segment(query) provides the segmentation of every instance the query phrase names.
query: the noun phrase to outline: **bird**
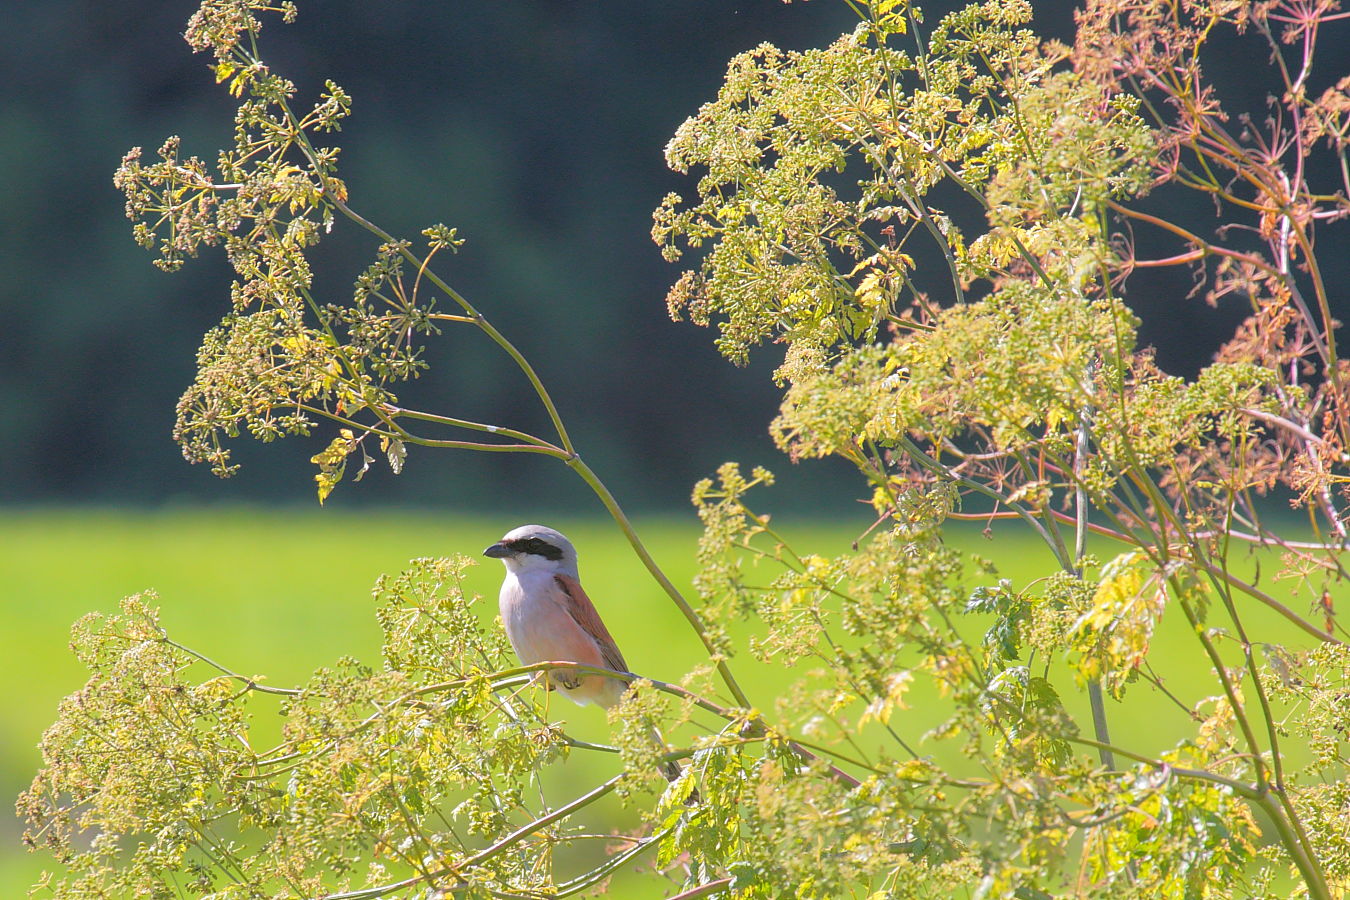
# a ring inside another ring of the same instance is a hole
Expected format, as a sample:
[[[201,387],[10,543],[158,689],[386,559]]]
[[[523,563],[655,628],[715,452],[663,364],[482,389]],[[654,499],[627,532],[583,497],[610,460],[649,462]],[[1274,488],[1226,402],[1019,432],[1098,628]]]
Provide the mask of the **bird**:
[[[576,549],[562,533],[545,526],[530,523],[513,529],[483,551],[486,557],[501,559],[507,571],[499,594],[499,609],[508,640],[523,665],[544,662],[573,662],[628,673],[625,659],[580,582]],[[593,704],[607,709],[619,703],[629,686],[629,679],[565,670],[547,672],[545,679],[549,689],[557,689],[579,705]],[[671,782],[682,774],[678,762],[663,762],[661,772]],[[664,748],[660,733],[653,729],[653,738]]]

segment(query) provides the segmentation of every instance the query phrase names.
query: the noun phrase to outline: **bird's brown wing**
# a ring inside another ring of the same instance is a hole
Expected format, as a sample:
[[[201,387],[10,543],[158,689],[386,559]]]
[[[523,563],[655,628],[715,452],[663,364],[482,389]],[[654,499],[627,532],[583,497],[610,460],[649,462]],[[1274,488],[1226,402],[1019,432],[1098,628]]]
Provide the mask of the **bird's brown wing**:
[[[592,602],[576,579],[564,574],[558,574],[553,577],[563,593],[568,612],[581,628],[596,641],[607,666],[612,669],[623,672],[628,671],[626,663],[613,638],[608,631]]]

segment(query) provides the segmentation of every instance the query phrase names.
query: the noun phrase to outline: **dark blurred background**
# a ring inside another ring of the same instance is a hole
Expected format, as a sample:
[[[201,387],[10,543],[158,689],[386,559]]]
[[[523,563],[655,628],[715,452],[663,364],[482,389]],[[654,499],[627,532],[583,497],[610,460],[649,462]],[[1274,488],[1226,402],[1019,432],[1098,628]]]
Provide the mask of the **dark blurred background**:
[[[265,59],[299,85],[302,108],[329,77],[354,96],[354,113],[336,139],[354,207],[395,234],[413,237],[435,221],[457,227],[469,243],[440,270],[526,352],[549,385],[583,455],[631,508],[680,508],[694,482],[727,458],[768,465],[793,481],[797,503],[846,503],[860,488],[831,462],[789,466],[765,433],[778,397],[768,377],[780,354],[766,347],[748,370],[736,369],[715,354],[710,331],[668,321],[662,298],[680,269],[664,262],[649,237],[651,211],[669,190],[692,194],[694,180],[667,171],[661,150],[679,124],[717,91],[727,58],[764,40],[792,49],[823,45],[854,24],[842,2],[781,3],[776,0],[672,0],[660,3],[603,3],[593,0],[412,3],[302,2],[297,26],[270,24],[263,34]],[[314,502],[311,457],[329,438],[235,445],[242,472],[225,483],[184,462],[169,436],[175,400],[191,379],[199,337],[226,312],[230,271],[217,250],[166,276],[133,244],[111,174],[128,147],[156,148],[170,134],[183,135],[185,153],[210,158],[231,139],[233,102],[179,37],[195,1],[49,0],[6,6],[9,41],[0,59],[0,301],[4,323],[0,338],[0,502],[167,503],[232,500]],[[396,478],[380,465],[363,483],[341,485],[330,504],[404,503],[464,509],[491,504],[525,510],[594,502],[583,485],[550,459],[412,449],[406,472]],[[432,374],[401,394],[406,402],[430,410],[548,433],[528,384],[484,336],[464,328],[431,344]],[[1166,367],[1184,374],[1202,366],[1243,309],[1213,310],[1186,296],[1189,275],[1167,272],[1130,294]],[[367,237],[343,221],[316,253],[317,292],[341,298],[374,249]],[[1267,86],[1243,81],[1257,44],[1212,61],[1227,89],[1258,108]],[[1040,30],[1064,38],[1071,36],[1071,4],[1037,2]],[[930,26],[952,3],[926,5]]]

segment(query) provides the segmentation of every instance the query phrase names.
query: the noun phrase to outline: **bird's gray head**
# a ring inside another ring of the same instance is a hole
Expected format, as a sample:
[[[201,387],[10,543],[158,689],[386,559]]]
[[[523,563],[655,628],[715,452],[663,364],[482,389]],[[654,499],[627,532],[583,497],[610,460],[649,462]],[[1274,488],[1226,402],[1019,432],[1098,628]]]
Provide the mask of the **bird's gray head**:
[[[576,552],[570,541],[558,531],[541,525],[531,524],[515,528],[485,550],[483,555],[501,559],[509,571],[518,573],[533,570],[561,572],[577,577],[577,559]]]

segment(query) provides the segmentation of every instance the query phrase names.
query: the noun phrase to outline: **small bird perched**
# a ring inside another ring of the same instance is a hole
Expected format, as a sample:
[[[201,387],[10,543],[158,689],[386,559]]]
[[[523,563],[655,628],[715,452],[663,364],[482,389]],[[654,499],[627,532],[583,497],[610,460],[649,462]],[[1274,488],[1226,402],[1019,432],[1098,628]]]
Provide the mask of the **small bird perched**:
[[[541,662],[573,662],[627,672],[627,665],[614,640],[579,582],[577,555],[572,543],[558,531],[541,525],[521,525],[484,550],[484,556],[502,559],[507,571],[499,596],[499,606],[507,637],[523,665]],[[617,704],[629,685],[624,679],[571,671],[552,671],[546,675],[550,688],[556,687],[580,706],[593,703],[607,709]],[[662,774],[671,782],[680,776],[681,768],[674,761],[662,764]],[[654,739],[665,745],[658,732],[653,731]]]

